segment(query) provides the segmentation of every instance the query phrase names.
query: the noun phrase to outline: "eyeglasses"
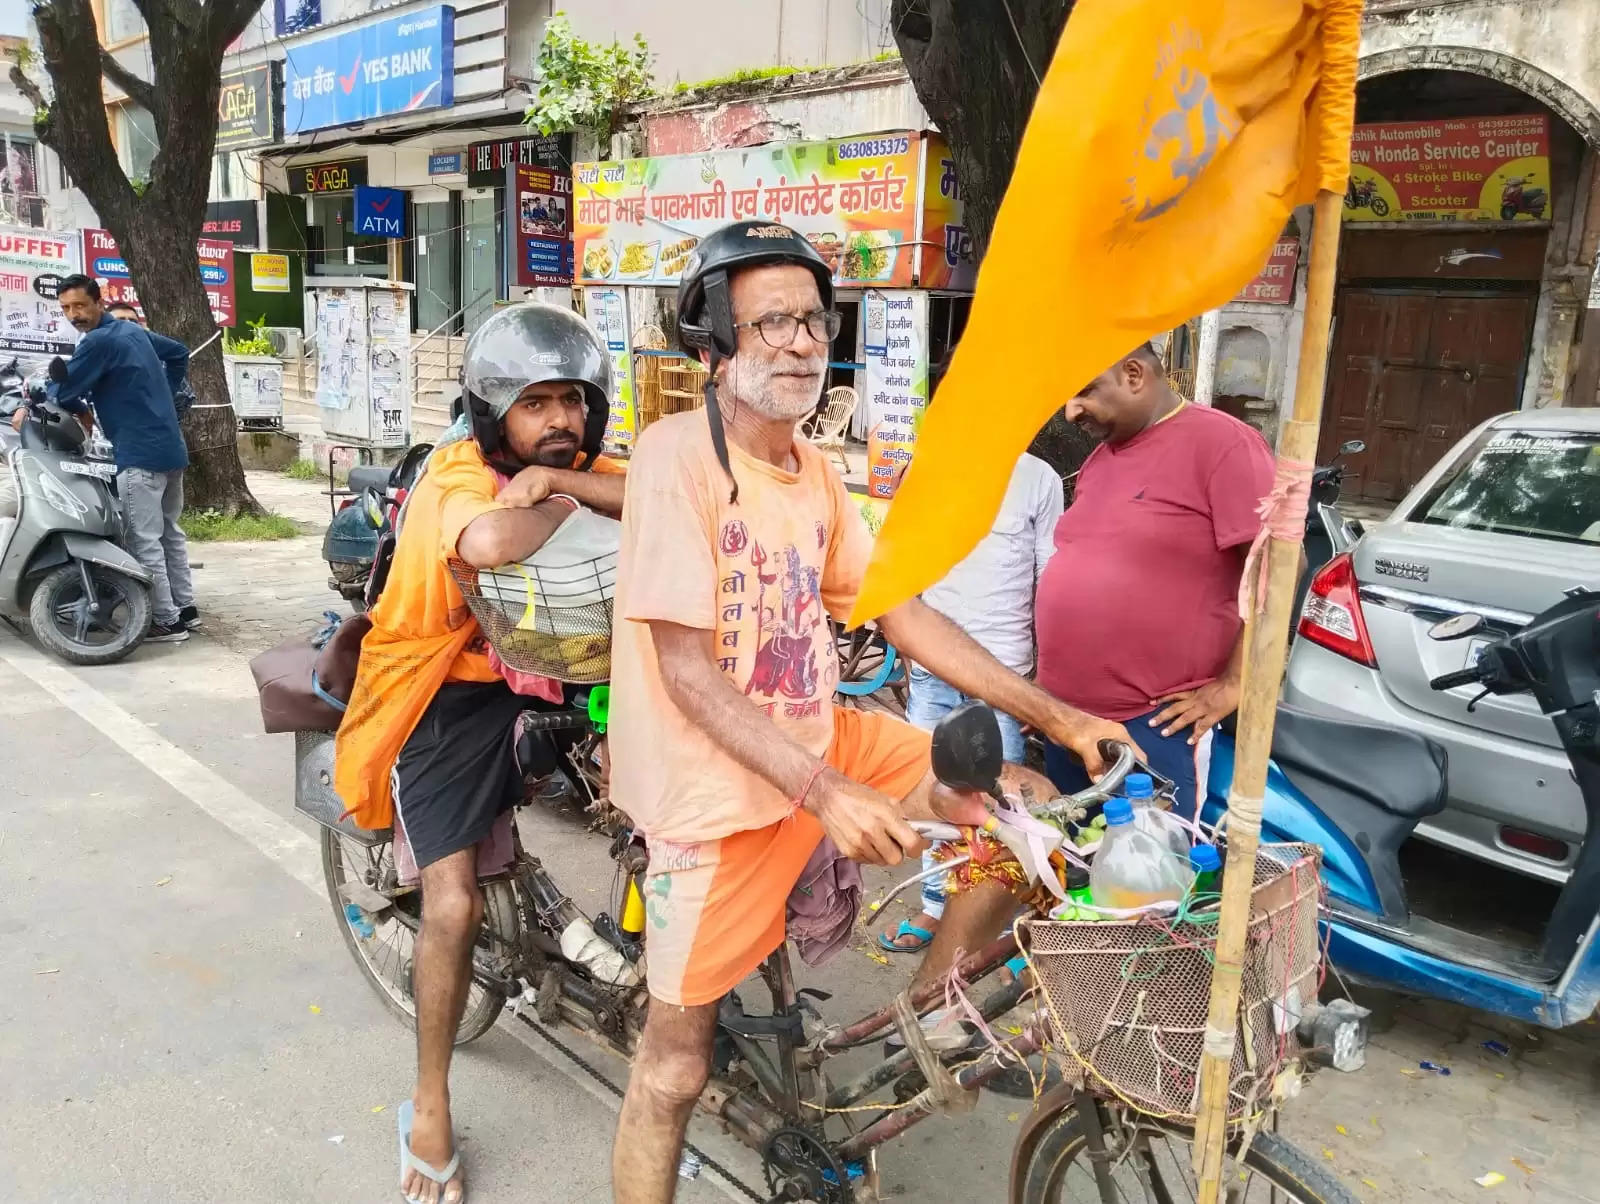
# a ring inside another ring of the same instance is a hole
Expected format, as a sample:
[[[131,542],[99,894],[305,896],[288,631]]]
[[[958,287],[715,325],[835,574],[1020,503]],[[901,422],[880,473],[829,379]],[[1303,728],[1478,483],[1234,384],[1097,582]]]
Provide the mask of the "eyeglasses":
[[[772,313],[755,320],[734,324],[735,329],[755,329],[766,344],[776,350],[791,347],[803,323],[814,341],[829,345],[841,329],[842,317],[836,310],[818,310],[801,317],[784,313]]]

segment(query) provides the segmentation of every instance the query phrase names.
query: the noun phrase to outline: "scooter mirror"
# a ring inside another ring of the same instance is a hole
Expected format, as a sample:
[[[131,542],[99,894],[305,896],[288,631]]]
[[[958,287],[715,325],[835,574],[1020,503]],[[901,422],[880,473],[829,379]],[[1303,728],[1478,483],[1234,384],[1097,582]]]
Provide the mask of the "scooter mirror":
[[[1356,455],[1366,451],[1366,444],[1360,439],[1348,440],[1340,446],[1340,455]]]
[[[1475,634],[1485,628],[1486,622],[1483,616],[1475,613],[1465,613],[1442,620],[1430,627],[1428,631],[1429,638],[1441,642],[1454,640]]]
[[[368,488],[363,491],[362,498],[363,512],[370,526],[376,531],[383,531],[387,521],[383,500],[377,490],[372,488]]]
[[[997,786],[1004,761],[1001,731],[994,713],[983,701],[971,700],[960,705],[946,715],[933,730],[931,754],[932,768],[939,781],[952,788],[988,793]]]

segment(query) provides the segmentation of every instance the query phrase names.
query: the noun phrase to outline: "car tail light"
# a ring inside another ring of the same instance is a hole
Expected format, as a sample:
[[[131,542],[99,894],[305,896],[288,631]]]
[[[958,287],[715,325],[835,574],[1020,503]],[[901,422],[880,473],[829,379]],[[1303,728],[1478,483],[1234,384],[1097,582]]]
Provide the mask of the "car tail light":
[[[1499,832],[1501,841],[1510,848],[1558,863],[1565,863],[1569,854],[1569,846],[1565,841],[1509,826],[1501,826]]]
[[[1377,658],[1367,630],[1358,594],[1358,586],[1351,555],[1348,551],[1332,559],[1311,578],[1298,627],[1298,634],[1307,640],[1371,668],[1377,668]]]

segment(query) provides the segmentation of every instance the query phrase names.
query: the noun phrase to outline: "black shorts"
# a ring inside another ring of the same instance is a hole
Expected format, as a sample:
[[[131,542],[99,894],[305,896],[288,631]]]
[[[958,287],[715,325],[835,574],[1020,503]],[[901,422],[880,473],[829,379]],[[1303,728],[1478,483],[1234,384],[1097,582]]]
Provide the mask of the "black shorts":
[[[548,704],[516,694],[504,682],[492,683],[447,683],[440,688],[400,753],[394,769],[394,801],[418,869],[461,850],[470,848],[489,835],[497,818],[522,800],[524,775],[513,749],[513,730],[517,716],[526,709],[550,709]]]

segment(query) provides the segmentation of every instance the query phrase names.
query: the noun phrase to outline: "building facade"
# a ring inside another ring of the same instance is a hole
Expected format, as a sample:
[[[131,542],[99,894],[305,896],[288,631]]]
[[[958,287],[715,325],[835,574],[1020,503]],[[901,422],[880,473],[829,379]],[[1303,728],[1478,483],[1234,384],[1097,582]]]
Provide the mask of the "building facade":
[[[1600,284],[1594,269],[1600,234],[1600,192],[1595,181],[1600,138],[1600,9],[1588,0],[1371,0],[1363,22],[1356,133],[1342,230],[1334,322],[1319,460],[1326,460],[1343,439],[1363,438],[1369,451],[1351,462],[1345,497],[1389,504],[1402,496],[1455,440],[1491,414],[1519,408],[1600,404]],[[1272,433],[1292,400],[1304,294],[1305,255],[1297,253],[1294,290],[1279,290],[1272,300],[1240,300],[1222,310],[1215,390],[1217,402]],[[1287,242],[1307,245],[1309,209],[1285,233]]]

